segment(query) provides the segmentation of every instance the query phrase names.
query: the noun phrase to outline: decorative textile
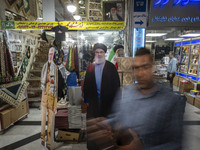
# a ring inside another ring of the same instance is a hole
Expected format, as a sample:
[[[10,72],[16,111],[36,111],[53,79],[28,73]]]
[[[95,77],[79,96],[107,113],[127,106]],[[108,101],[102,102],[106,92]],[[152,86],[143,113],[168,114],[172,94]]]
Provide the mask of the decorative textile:
[[[50,92],[55,96],[57,96],[56,92],[57,93],[56,87],[57,89],[56,85],[57,81],[55,80],[57,80],[57,76],[56,71],[57,67],[52,60],[50,67],[50,78],[53,79],[54,83],[52,84],[51,82],[50,87]],[[42,71],[41,82],[41,89],[44,90],[45,90],[46,84],[46,80],[47,80],[46,78],[47,76],[48,62],[46,62],[43,67]]]
[[[29,84],[28,82],[24,82],[18,81],[19,82],[15,82],[7,84],[1,85],[0,92],[0,97],[2,100],[15,107],[18,107],[20,104],[22,100],[22,97]]]
[[[5,77],[5,71],[6,73],[5,69],[5,65],[4,54],[4,50],[2,46],[2,42],[0,45],[0,51],[1,65],[1,73],[2,77]],[[1,42],[1,38],[0,40]]]
[[[126,72],[130,72],[128,71],[132,70],[132,64],[133,58],[131,57],[119,57],[117,58],[116,59],[117,63],[118,61],[118,71]]]
[[[67,65],[66,69],[69,71],[71,71],[71,59],[72,55],[71,57],[72,53],[72,47],[69,47],[69,52],[67,61]]]
[[[10,9],[11,8],[12,8],[16,2],[18,0],[11,0],[13,1],[9,0],[6,0],[6,2]]]
[[[75,72],[77,73],[77,77],[79,80],[79,63],[78,54],[78,50],[77,46],[76,46],[74,54],[75,68]]]
[[[74,58],[75,54],[74,56],[75,52],[75,47],[72,48],[71,59],[71,71],[75,71],[75,63]]]
[[[3,48],[1,44],[0,45],[0,52],[1,64],[0,62],[1,66],[0,70],[1,72],[0,71],[1,76],[1,80],[0,83],[7,83],[11,81],[12,81],[12,80],[14,77],[14,72],[12,63],[11,59],[11,55],[8,48],[5,37],[3,34]]]

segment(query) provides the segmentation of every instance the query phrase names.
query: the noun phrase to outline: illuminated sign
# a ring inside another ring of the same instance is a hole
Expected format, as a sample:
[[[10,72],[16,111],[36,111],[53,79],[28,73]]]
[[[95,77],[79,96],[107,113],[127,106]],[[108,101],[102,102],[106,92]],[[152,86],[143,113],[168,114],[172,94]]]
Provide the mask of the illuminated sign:
[[[124,22],[122,21],[113,21],[95,22],[89,22],[65,21],[61,21],[63,22],[59,22],[59,25],[67,27],[69,31],[70,30],[124,30]],[[3,21],[1,22],[2,28],[3,29],[39,29],[52,30],[50,29],[58,25],[58,22],[48,21],[47,21]]]
[[[181,45],[190,45],[190,41],[185,41],[181,43],[183,44]]]
[[[199,27],[200,21],[200,12],[199,14],[200,6],[200,0],[152,0],[151,2],[150,0],[150,4],[149,23],[149,27]]]
[[[182,7],[182,6],[191,5],[189,4],[193,5],[200,4],[200,0],[173,0],[173,6],[174,6],[178,5]],[[168,4],[170,0],[155,0],[154,3],[153,7],[161,7],[161,8]]]
[[[134,12],[146,12],[146,0],[134,0]]]
[[[143,28],[134,28],[133,33],[134,31],[133,36],[133,56],[134,56],[137,49],[144,47],[145,41],[145,29]]]
[[[176,46],[181,46],[181,42],[177,43],[173,44]]]

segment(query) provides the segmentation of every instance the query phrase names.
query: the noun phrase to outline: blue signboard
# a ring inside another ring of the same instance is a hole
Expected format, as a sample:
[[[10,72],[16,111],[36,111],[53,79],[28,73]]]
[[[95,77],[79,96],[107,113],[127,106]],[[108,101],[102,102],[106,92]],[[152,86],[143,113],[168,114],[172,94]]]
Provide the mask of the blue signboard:
[[[193,81],[194,80],[197,80],[197,77],[189,75],[187,75],[187,78],[191,77]]]
[[[189,45],[190,43],[190,41],[186,41],[182,42],[182,45]]]
[[[186,79],[187,75],[186,74],[180,73],[178,74],[182,77],[185,77]]]
[[[146,12],[146,0],[134,0],[134,12]]]
[[[200,14],[199,16],[200,10],[200,0],[151,0],[150,3],[149,23],[149,27],[174,27],[199,27],[200,19]]]
[[[175,46],[181,46],[181,42],[177,43],[175,43]]]
[[[200,40],[193,40],[192,39],[191,44],[196,44],[200,43]]]
[[[134,57],[136,50],[142,47],[144,47],[145,43],[145,28],[134,28],[133,33],[134,31],[133,36],[133,57]]]

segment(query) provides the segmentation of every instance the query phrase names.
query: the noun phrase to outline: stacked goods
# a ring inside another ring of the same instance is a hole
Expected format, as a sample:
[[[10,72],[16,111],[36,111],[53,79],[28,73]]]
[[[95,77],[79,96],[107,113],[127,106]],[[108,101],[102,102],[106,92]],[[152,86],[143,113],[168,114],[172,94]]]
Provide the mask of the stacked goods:
[[[68,110],[66,109],[62,109],[64,110],[58,110],[58,111],[55,116],[55,128],[60,129],[68,129]]]
[[[81,106],[69,106],[68,109],[68,115],[69,129],[80,129],[82,128],[82,124],[81,111]]]
[[[78,87],[69,87],[68,91],[69,93],[69,101],[70,105],[74,105],[78,106],[81,105],[82,93],[81,87],[77,86]]]
[[[191,82],[186,80],[182,80],[180,83],[179,90],[181,93],[187,92],[191,92],[189,91],[195,88],[194,87],[193,83],[191,83]]]

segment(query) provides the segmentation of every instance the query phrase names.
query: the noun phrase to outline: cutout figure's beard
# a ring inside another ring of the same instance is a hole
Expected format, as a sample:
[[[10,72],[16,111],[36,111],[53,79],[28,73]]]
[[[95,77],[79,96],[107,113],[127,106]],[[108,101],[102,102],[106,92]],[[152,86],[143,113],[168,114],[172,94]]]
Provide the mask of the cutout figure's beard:
[[[100,58],[96,57],[95,58],[95,63],[97,64],[101,64],[105,62],[105,57]]]

